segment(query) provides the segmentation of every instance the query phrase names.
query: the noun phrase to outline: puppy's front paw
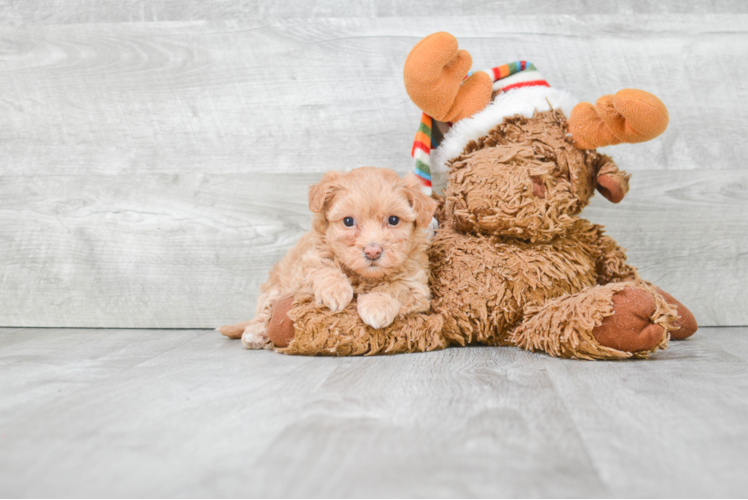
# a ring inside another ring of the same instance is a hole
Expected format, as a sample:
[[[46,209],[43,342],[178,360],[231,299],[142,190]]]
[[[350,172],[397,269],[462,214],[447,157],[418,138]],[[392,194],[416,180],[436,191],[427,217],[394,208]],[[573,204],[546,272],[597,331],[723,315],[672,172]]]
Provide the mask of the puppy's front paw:
[[[358,300],[357,309],[360,317],[364,323],[376,329],[383,328],[390,325],[396,317],[400,309],[401,305],[399,301],[388,294],[375,292],[373,293],[359,295]]]
[[[241,338],[244,345],[249,349],[263,349],[272,347],[266,329],[266,324],[264,323],[257,323],[251,324],[245,328]]]
[[[348,281],[336,280],[318,287],[315,293],[315,298],[318,305],[322,304],[334,312],[340,312],[350,303],[353,297],[353,289]]]

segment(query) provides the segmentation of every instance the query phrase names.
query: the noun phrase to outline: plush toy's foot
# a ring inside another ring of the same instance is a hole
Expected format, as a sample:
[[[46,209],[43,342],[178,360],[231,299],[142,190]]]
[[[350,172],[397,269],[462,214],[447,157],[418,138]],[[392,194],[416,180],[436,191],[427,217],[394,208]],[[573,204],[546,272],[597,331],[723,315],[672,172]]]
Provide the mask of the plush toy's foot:
[[[430,35],[418,42],[410,52],[405,62],[404,75],[406,90],[413,101],[420,109],[437,120],[455,122],[463,118],[468,117],[485,108],[491,100],[492,88],[492,79],[486,72],[477,71],[465,80],[473,60],[467,51],[458,50],[458,43],[455,37],[448,33],[439,32]]]
[[[677,307],[677,313],[680,318],[670,323],[676,330],[671,330],[670,335],[672,340],[683,340],[693,335],[698,329],[698,325],[692,312],[676,299],[666,292],[658,288],[657,291],[667,303]]]
[[[294,297],[292,296],[277,301],[273,306],[271,313],[271,318],[267,327],[267,335],[274,346],[280,348],[286,348],[291,342],[295,335],[294,322],[288,316],[288,312],[292,309]]]
[[[590,149],[622,143],[633,143],[644,142],[655,138],[666,130],[669,120],[667,109],[660,99],[645,91],[634,89],[624,89],[613,95],[601,96],[594,106],[586,102],[579,103],[574,107],[568,121],[569,131],[575,146],[580,149]]]
[[[642,358],[666,347],[669,337],[667,333],[676,317],[675,308],[671,306],[651,287],[643,283],[628,282],[594,286],[573,295],[566,295],[537,306],[525,306],[526,319],[509,336],[509,340],[519,347],[535,351],[544,351],[552,356],[587,359],[613,359]]]
[[[666,334],[663,327],[654,323],[650,320],[656,310],[656,303],[651,294],[641,288],[627,287],[612,296],[614,314],[604,318],[601,325],[594,328],[591,333],[601,345],[622,351],[629,352],[647,351],[652,350],[662,343]]]

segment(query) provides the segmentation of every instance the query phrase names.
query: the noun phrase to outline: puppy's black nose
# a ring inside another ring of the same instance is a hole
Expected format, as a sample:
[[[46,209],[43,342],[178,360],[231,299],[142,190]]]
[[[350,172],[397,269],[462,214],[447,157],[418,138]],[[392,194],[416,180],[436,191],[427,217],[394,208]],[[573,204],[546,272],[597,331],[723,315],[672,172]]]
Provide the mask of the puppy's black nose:
[[[364,252],[368,260],[375,260],[381,256],[383,250],[381,246],[377,245],[369,245],[364,248]]]

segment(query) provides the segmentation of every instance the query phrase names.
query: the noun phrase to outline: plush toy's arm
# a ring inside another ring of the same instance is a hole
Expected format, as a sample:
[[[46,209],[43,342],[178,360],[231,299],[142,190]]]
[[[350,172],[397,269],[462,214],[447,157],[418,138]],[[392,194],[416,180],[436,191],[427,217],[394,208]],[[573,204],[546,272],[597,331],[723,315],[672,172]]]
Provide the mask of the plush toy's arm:
[[[613,239],[603,234],[600,228],[598,240],[594,243],[598,253],[596,260],[596,269],[598,274],[597,281],[601,285],[612,283],[636,281],[640,278],[637,270],[626,262],[626,258],[625,249],[621,248]]]
[[[597,190],[607,199],[614,203],[618,203],[622,200],[629,190],[629,184],[630,174],[620,169],[610,157],[593,151],[588,151],[586,161],[595,173],[595,182]]]

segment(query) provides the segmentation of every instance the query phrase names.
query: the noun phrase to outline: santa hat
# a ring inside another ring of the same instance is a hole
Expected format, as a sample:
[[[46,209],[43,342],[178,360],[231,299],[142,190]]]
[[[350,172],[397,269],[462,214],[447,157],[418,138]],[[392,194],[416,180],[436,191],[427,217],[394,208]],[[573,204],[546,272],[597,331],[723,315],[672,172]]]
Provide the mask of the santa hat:
[[[421,118],[421,122],[413,144],[411,155],[415,161],[415,173],[420,179],[424,193],[430,196],[433,191],[432,185],[431,152],[439,147],[437,124],[435,120],[424,112]],[[551,87],[532,63],[525,61],[518,61],[489,69],[485,71],[494,80],[493,89],[494,94],[505,92],[517,89],[533,87]],[[448,122],[447,126],[451,128],[452,124]]]

